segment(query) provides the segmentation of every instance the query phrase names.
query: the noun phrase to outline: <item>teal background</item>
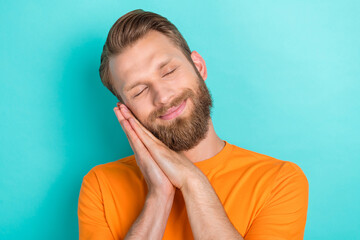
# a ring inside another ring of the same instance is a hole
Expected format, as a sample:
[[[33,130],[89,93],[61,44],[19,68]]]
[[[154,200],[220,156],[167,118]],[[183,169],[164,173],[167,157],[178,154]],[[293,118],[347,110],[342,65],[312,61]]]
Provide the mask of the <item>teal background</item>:
[[[110,27],[120,16],[133,9],[140,8],[164,15],[179,28],[192,50],[197,50],[205,59],[208,69],[207,84],[214,98],[213,118],[216,130],[223,139],[244,148],[296,163],[304,170],[310,185],[309,210],[304,239],[360,239],[360,158],[359,149],[360,96],[360,1],[321,1],[317,0],[295,1],[164,1],[112,1],[108,0],[74,1],[9,1],[2,0],[0,4],[0,71],[0,239],[78,239],[77,203],[82,177],[94,166],[119,159],[131,154],[131,150],[112,110],[117,100],[101,83],[98,73],[101,51]]]

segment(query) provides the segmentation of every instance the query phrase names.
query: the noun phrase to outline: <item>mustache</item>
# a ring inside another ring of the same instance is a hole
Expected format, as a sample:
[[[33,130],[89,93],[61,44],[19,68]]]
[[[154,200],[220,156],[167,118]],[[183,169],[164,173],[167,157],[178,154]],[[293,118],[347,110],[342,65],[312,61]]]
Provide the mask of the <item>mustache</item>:
[[[180,94],[180,95],[172,100],[170,104],[163,106],[153,111],[149,116],[149,121],[155,121],[155,119],[165,114],[170,108],[180,105],[185,99],[189,98],[194,97],[195,94],[194,93],[191,89],[187,88]]]

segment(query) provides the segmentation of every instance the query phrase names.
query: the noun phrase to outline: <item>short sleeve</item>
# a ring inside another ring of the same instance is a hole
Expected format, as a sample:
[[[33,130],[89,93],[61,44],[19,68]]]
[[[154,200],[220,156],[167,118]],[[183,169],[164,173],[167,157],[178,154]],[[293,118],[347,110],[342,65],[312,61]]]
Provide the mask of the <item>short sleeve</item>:
[[[258,239],[265,240],[269,239],[274,240],[293,240],[303,239],[307,214],[308,200],[308,182],[304,173],[295,163],[285,162],[278,174],[272,186],[272,189],[263,208],[255,218],[249,230],[245,236],[245,240],[251,240]]]
[[[105,213],[104,208],[103,201],[99,184],[96,175],[92,169],[83,179],[78,202],[78,210],[79,232],[79,239],[82,240],[113,240],[114,238],[111,232],[105,217]]]

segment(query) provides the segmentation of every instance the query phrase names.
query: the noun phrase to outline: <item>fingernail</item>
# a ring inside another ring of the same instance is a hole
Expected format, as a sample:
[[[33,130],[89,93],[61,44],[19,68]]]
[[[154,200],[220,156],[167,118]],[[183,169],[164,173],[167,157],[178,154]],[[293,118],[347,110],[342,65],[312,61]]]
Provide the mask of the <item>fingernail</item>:
[[[128,110],[126,106],[125,105],[121,105],[121,108],[124,112],[128,112]]]

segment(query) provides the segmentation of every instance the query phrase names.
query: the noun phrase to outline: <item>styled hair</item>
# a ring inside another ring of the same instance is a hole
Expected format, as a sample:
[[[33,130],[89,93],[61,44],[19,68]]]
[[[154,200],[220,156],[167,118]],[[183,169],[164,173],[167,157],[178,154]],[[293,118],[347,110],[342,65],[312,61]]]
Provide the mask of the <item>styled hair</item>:
[[[164,17],[158,14],[140,9],[131,11],[122,16],[114,23],[109,32],[105,43],[103,47],[103,51],[101,55],[101,63],[99,68],[99,72],[102,83],[117,97],[120,102],[124,102],[123,101],[120,95],[113,86],[113,80],[110,73],[109,66],[109,59],[113,56],[115,56],[123,52],[125,48],[134,44],[138,40],[151,30],[157,31],[168,37],[181,51],[193,66],[197,70],[191,58],[191,51],[186,41],[176,27],[168,20]]]

